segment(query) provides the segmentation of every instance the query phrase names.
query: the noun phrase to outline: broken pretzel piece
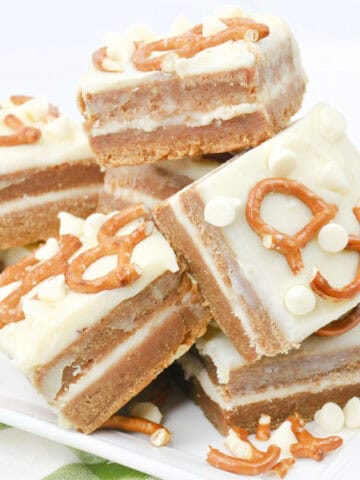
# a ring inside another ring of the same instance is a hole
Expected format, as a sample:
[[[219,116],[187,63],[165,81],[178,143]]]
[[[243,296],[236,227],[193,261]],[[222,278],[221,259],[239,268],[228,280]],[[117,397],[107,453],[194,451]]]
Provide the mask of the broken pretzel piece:
[[[139,278],[140,272],[137,266],[131,262],[131,256],[135,246],[151,234],[153,225],[152,222],[144,222],[130,233],[126,235],[116,236],[117,231],[129,223],[142,217],[146,214],[145,209],[141,206],[130,207],[118,213],[113,216],[103,224],[98,233],[98,245],[82,253],[71,262],[66,274],[66,281],[69,287],[76,292],[85,293],[97,293],[105,290],[109,290],[125,286],[133,282]],[[109,255],[117,255],[118,259],[116,268],[105,275],[92,280],[86,280],[83,276],[89,266],[101,258]]]
[[[8,127],[16,132],[13,134],[0,136],[0,146],[14,146],[30,144],[36,143],[40,139],[41,135],[41,131],[34,127],[29,126],[25,126],[23,122],[19,118],[12,114],[7,114],[2,122]]]
[[[271,434],[271,419],[270,415],[262,414],[259,419],[259,420],[256,432],[256,439],[260,441],[266,441],[270,438]]]
[[[206,37],[202,34],[203,28],[203,24],[197,25],[187,32],[182,35],[163,39],[145,44],[138,44],[133,58],[133,62],[137,69],[141,71],[147,71],[160,70],[162,62],[166,56],[170,51],[180,57],[189,58],[203,50],[216,46],[231,40],[235,41],[240,40],[255,42],[269,35],[269,30],[268,26],[245,18],[229,18],[220,20],[228,27],[223,30],[213,35]],[[155,52],[167,52],[162,55],[153,55]]]
[[[282,460],[275,465],[271,470],[271,472],[273,472],[281,479],[285,477],[292,466],[295,464],[296,460],[293,458],[289,457]]]
[[[359,305],[344,317],[338,320],[334,321],[318,330],[315,335],[322,336],[336,336],[341,335],[354,328],[359,324],[360,320],[360,305]]]
[[[137,417],[131,417],[119,415],[114,415],[101,426],[100,429],[110,429],[121,430],[131,432],[143,433],[150,436],[151,445],[158,447],[167,445],[171,440],[171,434],[167,428],[161,425],[146,419]]]
[[[291,454],[296,458],[312,458],[313,460],[320,461],[324,458],[325,454],[330,452],[340,447],[343,443],[342,437],[333,436],[322,438],[314,437],[309,431],[304,428],[304,422],[298,414],[288,417],[288,421],[290,421],[292,430],[298,441],[298,443],[292,444],[290,448]]]
[[[209,447],[209,451],[207,457],[207,462],[213,466],[219,469],[234,473],[246,475],[256,475],[271,470],[277,463],[279,459],[281,451],[279,447],[271,445],[266,452],[263,452],[261,456],[257,456],[252,459],[243,459],[234,457],[227,455],[216,449]]]
[[[242,453],[241,457],[238,455],[233,457],[225,454],[211,447],[208,453],[207,460],[214,467],[234,473],[253,475],[265,472],[273,468],[278,461],[281,452],[280,448],[271,444],[266,452],[258,450],[249,440],[247,431],[238,427],[232,427],[229,432],[226,444],[230,450],[235,456],[237,451]],[[236,440],[238,438],[238,446]]]
[[[0,329],[9,323],[19,321],[24,318],[24,314],[21,303],[21,298],[35,287],[45,280],[53,276],[64,274],[67,268],[69,259],[82,245],[78,238],[70,234],[66,234],[59,237],[59,251],[52,257],[42,263],[36,259],[36,251],[16,264],[7,268],[0,276],[0,286],[6,285],[14,281],[20,281],[20,285],[8,295],[0,301]]]

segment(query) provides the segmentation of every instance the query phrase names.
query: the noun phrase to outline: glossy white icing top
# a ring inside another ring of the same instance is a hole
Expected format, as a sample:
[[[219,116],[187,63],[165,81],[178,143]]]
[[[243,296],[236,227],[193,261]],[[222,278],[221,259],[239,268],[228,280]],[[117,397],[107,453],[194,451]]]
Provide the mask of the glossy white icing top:
[[[125,300],[133,297],[166,271],[176,272],[178,267],[175,255],[169,244],[155,228],[152,234],[136,245],[130,260],[140,267],[141,275],[137,280],[124,287],[92,294],[80,293],[70,290],[62,276],[51,277],[38,285],[21,299],[25,319],[16,323],[12,323],[0,329],[0,349],[15,361],[17,365],[26,372],[30,372],[35,367],[47,363],[81,335],[81,330],[92,325],[104,317],[115,307]],[[61,233],[71,233],[79,237],[84,245],[74,254],[73,258],[82,252],[98,244],[96,236],[98,229],[112,215],[92,214],[86,221],[64,212],[60,215],[61,225]],[[103,257],[90,265],[84,275],[84,279],[92,279],[105,275],[113,269],[117,262],[117,255]],[[50,239],[41,250],[40,257],[45,261],[56,253],[55,239]],[[18,281],[0,288],[0,301],[18,286]],[[118,235],[130,233],[139,223],[141,219],[120,229]]]
[[[67,162],[71,162],[94,158],[84,131],[80,123],[74,122],[64,115],[54,116],[49,115],[49,103],[47,99],[40,97],[36,97],[20,105],[14,105],[10,99],[0,103],[0,135],[11,135],[15,132],[3,123],[4,118],[10,114],[14,115],[22,121],[25,126],[34,127],[41,130],[41,136],[38,141],[30,145],[8,146],[0,146],[0,176],[32,168],[41,168],[56,165]]]
[[[304,267],[297,275],[293,273],[283,255],[269,248],[272,238],[261,239],[250,227],[245,216],[245,208],[250,190],[261,180],[275,176],[270,167],[268,158],[274,158],[277,151],[286,149],[294,156],[293,168],[288,171],[287,178],[300,182],[327,202],[338,205],[338,212],[331,222],[341,226],[348,234],[359,235],[359,224],[352,210],[360,202],[360,155],[345,135],[343,118],[330,107],[319,103],[310,113],[283,132],[256,148],[234,159],[188,188],[195,189],[206,206],[216,197],[226,197],[237,198],[243,207],[238,209],[234,222],[224,227],[218,227],[231,247],[241,271],[269,315],[278,325],[290,342],[295,345],[321,327],[338,318],[360,302],[359,294],[348,300],[339,301],[325,300],[316,295],[315,305],[311,305],[309,295],[305,300],[308,307],[298,315],[287,308],[285,298],[290,289],[299,286],[308,287],[317,268],[332,286],[337,287],[344,286],[353,280],[359,264],[358,253],[344,250],[334,253],[324,250],[324,243],[315,236],[302,251]],[[261,214],[266,223],[280,231],[292,235],[299,231],[313,216],[306,205],[292,195],[271,194],[266,196],[262,204]],[[213,264],[213,260],[201,244],[200,237],[177,201],[182,192],[170,198],[170,202],[180,222],[188,229],[218,281],[222,281]],[[237,302],[236,296],[244,296],[255,307],[253,295],[233,278],[233,290],[224,292],[231,299],[234,310],[251,336],[251,330],[246,313]],[[298,296],[305,289],[296,289],[296,308],[303,302]],[[341,172],[342,180],[340,186],[336,172]],[[336,170],[328,167],[336,161]],[[323,182],[325,170],[328,182]]]
[[[260,23],[266,24],[270,29],[270,35],[256,43],[247,42],[243,40],[231,41],[203,50],[189,58],[180,58],[171,51],[163,63],[161,71],[144,72],[137,70],[131,60],[134,49],[134,41],[141,41],[150,42],[160,38],[154,34],[151,34],[147,28],[131,28],[123,34],[111,34],[106,36],[104,44],[107,50],[106,67],[122,70],[118,72],[102,72],[91,65],[88,72],[80,82],[80,90],[83,94],[99,92],[129,86],[134,86],[158,79],[163,79],[175,75],[181,77],[220,72],[252,67],[256,61],[256,57],[267,53],[285,40],[294,41],[290,30],[285,22],[278,17],[270,15],[256,15],[244,13],[244,17],[249,17]],[[211,16],[204,20],[204,32],[206,36],[218,33],[224,25],[219,18],[226,18],[242,16],[238,8],[226,11],[217,11],[218,16]],[[173,29],[166,37],[182,34],[192,26],[183,18],[179,18],[174,24]],[[296,63],[300,60],[296,59]]]

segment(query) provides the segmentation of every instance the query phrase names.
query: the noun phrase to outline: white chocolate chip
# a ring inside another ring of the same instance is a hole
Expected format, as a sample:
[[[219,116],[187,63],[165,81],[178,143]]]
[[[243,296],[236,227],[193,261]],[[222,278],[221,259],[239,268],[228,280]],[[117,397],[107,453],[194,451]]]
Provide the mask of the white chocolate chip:
[[[236,5],[225,5],[218,7],[214,12],[217,17],[222,18],[233,18],[242,17],[243,15],[241,8]]]
[[[335,433],[340,431],[344,427],[345,421],[344,413],[342,409],[336,404],[332,402],[328,402],[323,405],[321,409],[316,412],[314,416],[314,421],[324,430],[329,433]]]
[[[169,432],[164,428],[160,428],[154,432],[151,436],[151,444],[154,446],[158,447],[167,445],[170,442],[171,438]]]
[[[146,43],[151,42],[156,40],[157,38],[156,34],[146,26],[141,24],[134,24],[129,26],[125,33],[125,37],[129,39],[134,42],[144,42]]]
[[[88,216],[83,225],[83,235],[90,241],[96,241],[96,238],[99,230],[103,224],[107,221],[108,217],[104,214],[99,213],[95,213]]]
[[[173,24],[172,24],[170,32],[172,36],[178,36],[183,34],[188,31],[192,28],[192,24],[188,18],[186,16],[182,15],[178,15],[174,20]]]
[[[318,235],[318,242],[321,248],[325,251],[331,253],[336,253],[341,251],[347,246],[349,236],[347,231],[343,226],[336,223],[329,223],[321,228]]]
[[[225,445],[234,456],[238,458],[247,459],[251,459],[253,454],[251,446],[249,443],[242,440],[237,436],[233,429],[230,429],[225,440]]]
[[[349,428],[360,428],[360,397],[353,397],[347,402],[343,410],[344,411],[345,421],[345,426]]]
[[[349,184],[347,179],[341,166],[335,161],[330,161],[322,168],[319,177],[319,182],[321,186],[329,190],[337,192],[343,194],[348,192],[349,188]]]
[[[129,415],[136,417],[144,418],[158,424],[161,423],[162,415],[158,407],[154,403],[150,402],[138,402],[129,409]]]
[[[271,150],[268,159],[268,167],[272,174],[276,176],[285,177],[289,175],[296,167],[297,163],[295,154],[291,150],[284,148],[275,148]]]
[[[321,133],[328,138],[332,140],[337,141],[341,139],[345,135],[347,126],[345,117],[337,110],[333,107],[328,105],[323,107],[320,113]]]
[[[109,59],[122,64],[128,63],[131,59],[133,55],[135,50],[135,46],[134,41],[126,37],[122,34],[114,33],[108,33],[105,37],[106,52]]]
[[[26,320],[30,320],[31,322],[35,322],[40,319],[45,318],[50,320],[54,316],[54,311],[48,304],[43,302],[39,300],[31,299],[26,299],[23,303],[22,307],[24,314]]]
[[[52,138],[56,140],[65,140],[71,138],[73,130],[73,125],[69,118],[64,115],[60,115],[62,116],[55,118],[44,125],[43,130],[43,134]]]
[[[277,445],[281,450],[281,458],[286,458],[292,456],[290,452],[290,446],[295,443],[297,443],[297,439],[294,434],[291,427],[291,423],[289,421],[285,421],[274,431],[271,437],[271,443]]]
[[[33,98],[21,105],[20,109],[25,116],[28,121],[33,122],[43,122],[47,118],[49,110],[49,103],[47,99],[43,97],[37,97]]]
[[[107,71],[112,72],[121,72],[124,70],[124,66],[122,62],[120,61],[116,61],[108,57],[107,57],[103,59],[102,64],[103,68]]]
[[[171,73],[175,71],[176,65],[176,60],[180,57],[176,54],[172,52],[165,55],[165,56],[161,63],[161,70],[166,73]]]
[[[45,261],[51,258],[57,254],[59,252],[60,248],[58,242],[55,238],[49,238],[45,244],[37,250],[35,254],[35,258],[40,261]]]
[[[215,16],[209,16],[207,17],[206,17],[203,23],[203,28],[202,33],[204,37],[215,35],[219,33],[227,28],[227,25],[220,20],[220,19]]]
[[[258,422],[261,425],[267,425],[271,423],[271,416],[266,414],[261,414],[261,415]]]
[[[60,227],[59,231],[60,235],[71,234],[77,236],[82,235],[83,231],[84,220],[81,218],[73,215],[67,212],[61,212],[57,215],[60,220]]]
[[[66,295],[66,291],[65,278],[63,274],[60,274],[44,282],[39,286],[38,291],[38,296],[40,301],[51,303],[61,301]]]
[[[206,222],[210,224],[218,227],[222,227],[227,226],[234,222],[237,213],[237,209],[241,204],[240,200],[236,198],[232,197],[217,196],[210,200],[206,205],[204,211],[204,218]]]
[[[264,247],[268,249],[272,248],[273,244],[273,239],[272,235],[268,234],[267,234],[262,237],[262,243]]]
[[[311,289],[305,286],[301,285],[297,285],[290,288],[287,292],[285,296],[285,306],[289,312],[295,315],[305,315],[309,313],[314,310],[316,303],[316,299],[315,295]]]

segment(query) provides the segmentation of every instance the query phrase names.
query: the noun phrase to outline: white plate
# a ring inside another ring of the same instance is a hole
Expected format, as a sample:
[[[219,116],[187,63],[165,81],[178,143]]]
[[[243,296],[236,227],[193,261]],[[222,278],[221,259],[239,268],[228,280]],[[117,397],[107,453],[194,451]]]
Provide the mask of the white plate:
[[[239,479],[239,476],[220,471],[207,465],[205,460],[208,444],[227,452],[221,436],[204,417],[202,411],[179,393],[173,400],[165,419],[166,425],[173,433],[173,440],[171,446],[159,448],[152,447],[147,439],[140,435],[106,431],[93,434],[89,436],[62,428],[57,425],[56,416],[46,404],[35,392],[23,375],[4,357],[0,353],[0,422],[47,438],[133,468],[165,480],[229,480]],[[326,457],[324,461],[319,463],[308,460],[300,460],[288,475],[286,480],[301,480],[305,478],[321,480],[347,480],[359,478],[356,468],[360,449],[360,431],[347,431],[341,433],[346,442],[342,449]]]

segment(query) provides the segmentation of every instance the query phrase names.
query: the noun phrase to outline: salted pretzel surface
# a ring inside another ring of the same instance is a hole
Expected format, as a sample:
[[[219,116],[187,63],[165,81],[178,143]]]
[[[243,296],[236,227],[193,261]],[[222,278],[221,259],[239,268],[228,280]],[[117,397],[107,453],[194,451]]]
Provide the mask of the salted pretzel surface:
[[[141,71],[152,71],[161,70],[162,63],[166,55],[171,52],[182,58],[190,58],[201,51],[221,44],[231,40],[244,40],[252,42],[256,42],[270,34],[268,25],[256,22],[248,18],[226,18],[220,20],[228,27],[223,30],[213,35],[203,37],[203,24],[198,24],[188,31],[181,35],[162,39],[149,43],[137,42],[135,51],[132,60],[136,68]],[[119,71],[115,69],[104,67],[104,60],[107,56],[106,47],[102,47],[93,53],[93,64],[98,70],[110,72]],[[159,52],[167,52],[161,55],[152,55]]]
[[[268,178],[258,182],[251,190],[248,197],[246,207],[246,217],[250,226],[263,242],[268,239],[267,247],[276,251],[284,255],[290,267],[294,274],[299,273],[303,268],[301,249],[305,247],[314,237],[321,227],[330,221],[336,214],[338,210],[337,206],[326,202],[322,198],[318,196],[304,185],[294,180],[286,178]],[[314,217],[299,231],[294,235],[288,235],[265,223],[261,216],[261,205],[266,196],[272,193],[278,193],[293,196],[300,200],[309,208]]]

